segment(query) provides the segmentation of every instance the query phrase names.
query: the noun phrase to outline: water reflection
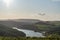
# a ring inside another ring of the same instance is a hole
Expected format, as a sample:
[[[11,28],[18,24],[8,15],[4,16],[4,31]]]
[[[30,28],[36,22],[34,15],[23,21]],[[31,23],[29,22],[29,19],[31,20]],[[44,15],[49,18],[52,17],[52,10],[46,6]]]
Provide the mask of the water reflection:
[[[12,28],[15,29],[19,31],[21,31],[25,33],[27,37],[44,37],[42,33],[36,32],[35,32],[32,30],[31,30],[19,29],[15,27]]]

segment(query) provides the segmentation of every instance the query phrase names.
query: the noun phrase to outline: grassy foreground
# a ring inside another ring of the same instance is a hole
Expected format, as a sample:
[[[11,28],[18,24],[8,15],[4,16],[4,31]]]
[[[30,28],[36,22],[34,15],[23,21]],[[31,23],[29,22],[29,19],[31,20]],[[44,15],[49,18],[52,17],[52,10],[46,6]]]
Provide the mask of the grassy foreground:
[[[43,37],[45,38],[39,37],[40,38],[34,37],[0,37],[0,40],[60,40],[59,36],[58,38],[56,37],[57,38],[51,37]]]

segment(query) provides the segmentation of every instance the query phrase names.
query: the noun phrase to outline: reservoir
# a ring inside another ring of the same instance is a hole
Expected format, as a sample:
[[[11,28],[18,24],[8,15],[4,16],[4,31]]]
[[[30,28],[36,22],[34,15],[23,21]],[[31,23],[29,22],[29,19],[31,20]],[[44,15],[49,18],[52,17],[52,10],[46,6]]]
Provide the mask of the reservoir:
[[[17,29],[16,30],[24,32],[26,35],[26,37],[44,37],[42,33],[33,31],[34,30],[29,30],[21,29],[14,27],[13,28],[13,29]]]

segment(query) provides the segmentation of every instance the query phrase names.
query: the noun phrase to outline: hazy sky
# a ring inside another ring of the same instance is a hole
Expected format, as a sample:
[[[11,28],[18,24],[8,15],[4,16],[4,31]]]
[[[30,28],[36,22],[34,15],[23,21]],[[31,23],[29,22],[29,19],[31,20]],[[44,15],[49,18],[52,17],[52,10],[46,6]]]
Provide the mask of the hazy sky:
[[[34,19],[47,20],[60,20],[60,0],[14,0],[10,1],[6,0],[0,0],[0,19],[14,19],[12,18],[16,19],[14,18],[24,19],[22,18],[27,19]],[[38,14],[43,14],[44,13],[46,15],[40,15]]]

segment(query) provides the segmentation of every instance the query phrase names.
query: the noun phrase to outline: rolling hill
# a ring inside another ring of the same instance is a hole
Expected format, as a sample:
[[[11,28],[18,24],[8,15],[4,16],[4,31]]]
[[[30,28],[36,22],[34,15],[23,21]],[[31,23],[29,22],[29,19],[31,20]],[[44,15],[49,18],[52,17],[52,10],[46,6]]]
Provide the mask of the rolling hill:
[[[1,19],[0,24],[2,24],[10,28],[15,27],[19,28],[20,29],[25,29],[37,31],[38,29],[35,25],[35,23],[39,22],[41,20],[33,19],[15,19],[11,20],[6,20],[2,21]]]
[[[14,29],[7,27],[1,24],[0,25],[0,36],[2,36],[6,37],[4,36],[9,37],[25,37],[26,36],[25,33],[24,33],[20,31],[18,31]]]
[[[44,31],[50,31],[50,29],[54,29],[58,26],[60,25],[60,21],[43,21],[36,19],[15,19],[11,20],[3,20],[5,21],[0,20],[0,24],[4,25],[10,28],[15,27],[16,27],[20,29],[24,29],[37,31],[39,32]]]

